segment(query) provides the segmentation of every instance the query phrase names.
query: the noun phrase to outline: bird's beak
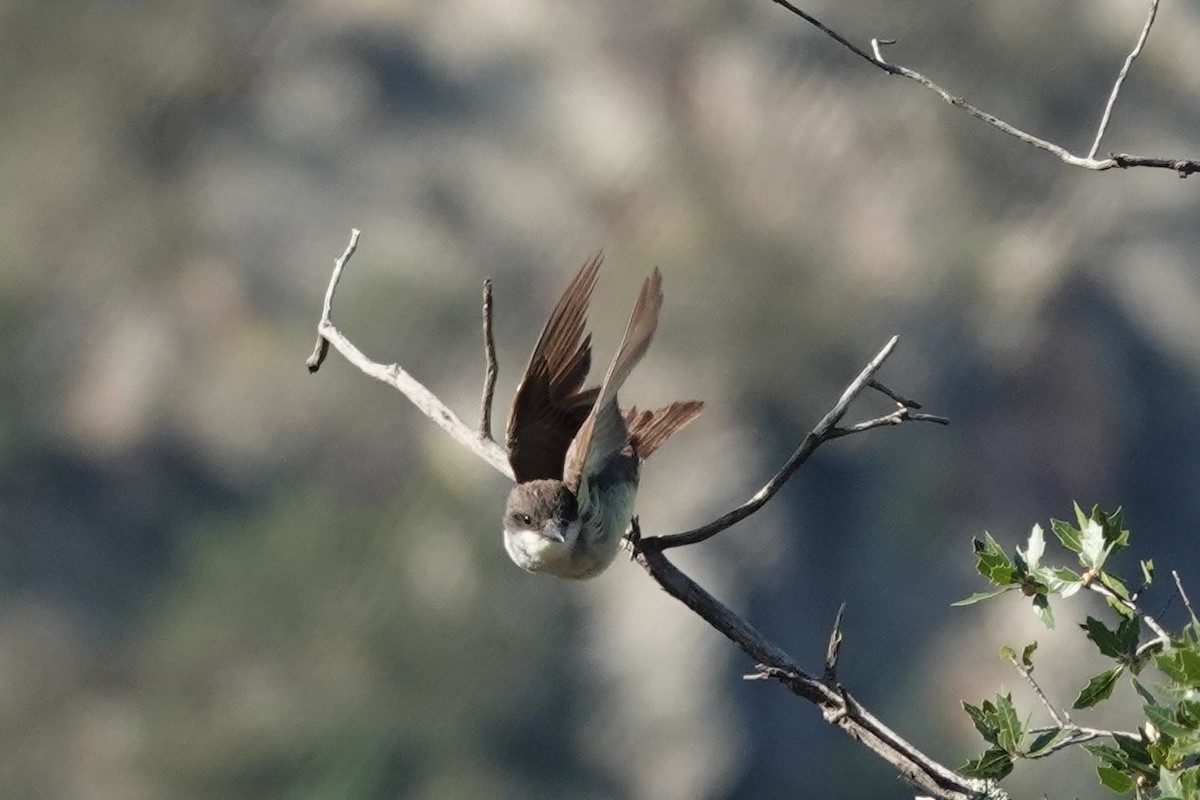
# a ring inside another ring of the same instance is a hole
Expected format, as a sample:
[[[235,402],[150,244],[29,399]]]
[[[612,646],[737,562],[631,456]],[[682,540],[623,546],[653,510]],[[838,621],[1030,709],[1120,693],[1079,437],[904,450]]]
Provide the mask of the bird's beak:
[[[566,524],[560,520],[549,520],[543,526],[540,533],[546,538],[561,543],[565,543],[564,529]]]

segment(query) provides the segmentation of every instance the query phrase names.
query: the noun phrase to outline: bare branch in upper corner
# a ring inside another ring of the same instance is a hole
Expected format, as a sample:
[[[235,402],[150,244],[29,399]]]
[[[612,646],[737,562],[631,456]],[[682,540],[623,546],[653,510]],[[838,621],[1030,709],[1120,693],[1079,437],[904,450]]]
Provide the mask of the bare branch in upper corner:
[[[652,537],[655,547],[662,549],[697,544],[725,530],[756,512],[769,502],[779,490],[816,449],[826,441],[878,427],[901,424],[910,421],[933,422],[939,424],[949,424],[946,418],[914,411],[920,405],[903,398],[877,382],[874,377],[897,344],[898,338],[894,336],[849,385],[835,405],[805,437],[796,451],[772,478],[753,496],[739,507],[700,527],[683,532]],[[899,408],[890,414],[845,428],[837,426],[852,403],[865,388],[874,388],[897,402]]]
[[[1189,614],[1192,624],[1197,629],[1196,633],[1200,634],[1200,620],[1198,620],[1190,600],[1183,587],[1181,580],[1177,571],[1172,570],[1172,575],[1178,592]]]
[[[1105,132],[1115,103],[1124,82],[1134,61],[1140,54],[1156,18],[1159,0],[1151,0],[1147,17],[1137,42],[1132,50],[1126,58],[1116,80],[1105,108],[1092,146],[1087,158],[1094,158],[1099,149],[1101,141]]]
[[[306,363],[310,372],[315,372],[320,368],[330,344],[364,374],[386,383],[399,391],[425,415],[454,438],[506,477],[514,479],[505,451],[492,439],[483,437],[465,424],[437,397],[398,364],[385,365],[370,360],[333,325],[331,318],[333,298],[347,264],[355,252],[361,231],[354,229],[344,254],[336,262],[325,296],[322,313],[318,326],[318,342]]]
[[[1119,92],[1133,62],[1140,53],[1156,17],[1158,0],[1150,0],[1151,8],[1137,43],[1127,58],[1111,93],[1090,152],[1087,156],[1076,156],[1066,148],[1028,133],[954,95],[919,72],[888,61],[882,55],[882,45],[896,44],[894,39],[871,39],[871,53],[852,42],[788,0],[771,0],[820,30],[856,55],[891,75],[899,75],[914,81],[939,95],[943,100],[976,118],[1027,144],[1055,155],[1066,164],[1097,171],[1119,168],[1141,167],[1171,169],[1183,178],[1200,170],[1200,159],[1143,157],[1129,154],[1111,154],[1106,158],[1095,157]]]

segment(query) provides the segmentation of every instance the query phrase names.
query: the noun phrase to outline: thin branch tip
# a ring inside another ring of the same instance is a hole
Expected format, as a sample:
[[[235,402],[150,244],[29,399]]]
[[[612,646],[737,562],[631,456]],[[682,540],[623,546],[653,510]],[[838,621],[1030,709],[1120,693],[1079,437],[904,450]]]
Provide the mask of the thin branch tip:
[[[494,442],[492,435],[492,411],[498,368],[493,329],[493,286],[489,276],[483,282],[482,320],[485,355],[485,375],[478,432],[481,439]]]

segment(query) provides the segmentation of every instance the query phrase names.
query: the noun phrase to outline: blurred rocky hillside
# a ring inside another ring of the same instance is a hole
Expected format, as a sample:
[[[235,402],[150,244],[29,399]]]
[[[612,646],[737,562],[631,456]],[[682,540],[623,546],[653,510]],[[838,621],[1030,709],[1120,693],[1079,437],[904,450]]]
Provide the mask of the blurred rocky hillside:
[[[1136,555],[1182,570],[1194,585],[1200,473],[1200,183],[1164,171],[1082,172],[1005,137],[910,83],[874,70],[767,0],[259,1],[11,0],[0,4],[1,328],[7,347],[0,397],[0,775],[5,796],[44,800],[416,798],[901,798],[912,794],[883,766],[777,687],[740,680],[754,666],[625,561],[587,585],[521,574],[502,552],[499,517],[507,486],[390,391],[333,357],[315,378],[304,370],[330,268],[354,225],[365,233],[338,297],[337,324],[373,358],[400,362],[468,419],[475,419],[482,372],[478,294],[485,275],[494,278],[502,415],[540,324],[570,275],[599,247],[607,256],[591,318],[600,362],[611,354],[641,278],[660,266],[667,299],[657,341],[626,394],[640,405],[703,397],[706,415],[648,463],[639,506],[648,534],[692,527],[739,503],[763,482],[892,333],[902,341],[883,378],[954,424],[881,431],[825,448],[762,515],[677,558],[707,586],[813,669],[839,601],[849,601],[842,679],[904,735],[952,764],[980,749],[959,703],[1020,682],[995,652],[1038,637],[1051,660],[1055,641],[1007,605],[948,608],[975,588],[969,539],[987,528],[1008,546],[1075,501],[1126,506]],[[853,39],[898,38],[887,53],[1014,124],[1085,152],[1119,66],[1142,24],[1144,3],[1016,0],[819,2],[803,6]],[[1200,7],[1168,1],[1117,106],[1104,149],[1174,157],[1200,155]],[[1086,766],[1017,776],[1017,791],[1082,797],[1094,783]],[[1068,699],[1093,670],[1062,643],[1048,669]]]

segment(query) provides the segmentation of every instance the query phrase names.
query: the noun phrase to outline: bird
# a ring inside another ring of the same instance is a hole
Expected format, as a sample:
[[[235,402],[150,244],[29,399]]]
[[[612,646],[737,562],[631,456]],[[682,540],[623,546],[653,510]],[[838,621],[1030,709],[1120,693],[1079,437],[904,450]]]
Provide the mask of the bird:
[[[632,520],[642,461],[700,413],[702,401],[679,401],[655,410],[620,409],[617,394],[635,366],[646,353],[656,329],[663,300],[661,274],[657,268],[644,280],[620,345],[598,387],[582,388],[591,365],[591,335],[585,335],[587,309],[603,258],[599,252],[584,264],[559,299],[538,339],[512,402],[506,430],[506,452],[517,482],[508,496],[503,521],[504,546],[511,559],[524,570],[570,579],[588,579],[600,574],[612,563]]]

